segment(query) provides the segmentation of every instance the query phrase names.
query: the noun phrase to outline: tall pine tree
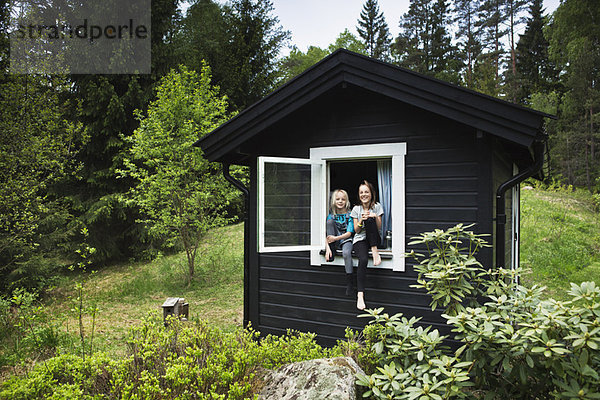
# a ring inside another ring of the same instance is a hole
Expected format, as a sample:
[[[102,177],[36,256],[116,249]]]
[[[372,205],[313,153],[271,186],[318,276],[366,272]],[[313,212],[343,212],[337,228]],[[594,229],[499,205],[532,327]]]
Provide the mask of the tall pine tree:
[[[456,37],[458,42],[458,47],[465,65],[464,81],[467,87],[474,88],[474,71],[475,63],[482,50],[481,39],[480,35],[481,31],[478,25],[478,13],[480,0],[454,0],[454,11],[456,16],[454,21],[457,25]]]
[[[507,16],[505,10],[504,4],[506,0],[484,0],[480,5],[478,12],[480,17],[477,23],[481,29],[482,36],[481,37],[483,48],[484,57],[481,61],[484,63],[491,63],[494,67],[493,76],[485,79],[495,79],[497,87],[500,82],[501,60],[504,52],[502,39],[507,33]]]
[[[549,41],[545,38],[543,30],[545,25],[543,11],[543,0],[533,0],[529,9],[530,16],[527,22],[525,31],[520,37],[516,47],[516,70],[519,81],[519,90],[517,93],[517,99],[519,103],[528,104],[533,93],[547,93],[552,90],[558,80],[556,69],[554,65],[549,58]]]
[[[451,37],[449,33],[450,23],[448,4],[447,0],[436,0],[432,7],[431,40],[430,50],[431,54],[431,69],[435,76],[442,79],[456,83],[458,82],[456,59],[456,53],[454,48],[451,44]]]
[[[270,0],[235,0],[224,6],[213,0],[197,0],[189,8],[182,22],[182,26],[176,37],[176,48],[182,63],[193,70],[199,71],[205,60],[213,72],[212,83],[220,87],[221,92],[227,95],[234,109],[241,110],[262,98],[275,87],[279,77],[276,60],[280,50],[289,39],[290,33],[282,28],[277,17],[273,13],[273,7]]]
[[[383,12],[380,12],[377,0],[367,0],[363,7],[358,20],[357,32],[359,36],[363,41],[368,55],[375,58],[386,61],[390,59],[390,54],[391,36]]]
[[[550,49],[550,57],[561,70],[561,78],[565,85],[565,92],[561,106],[557,135],[552,138],[555,151],[553,159],[557,164],[558,170],[566,176],[571,184],[585,186],[591,191],[600,183],[597,179],[600,173],[600,157],[598,150],[600,143],[600,67],[600,23],[600,3],[596,0],[564,0],[555,12],[549,31]]]
[[[508,98],[515,103],[518,102],[519,82],[516,65],[517,61],[516,46],[516,33],[519,28],[526,20],[523,13],[528,2],[528,0],[505,0],[504,4],[505,14],[507,18],[508,27],[507,31],[508,37],[508,43],[510,51],[509,61],[509,65],[504,73],[505,78],[504,83],[504,89]]]
[[[450,62],[456,59],[451,44],[451,38],[448,32],[450,23],[447,0],[412,0],[408,12],[404,14],[400,21],[401,32],[396,40],[394,49],[401,65],[419,72],[436,76],[440,78],[458,82],[457,67]]]
[[[228,58],[227,83],[222,90],[231,100],[236,108],[240,110],[244,109],[262,98],[274,88],[278,79],[277,64],[276,60],[280,50],[290,38],[290,33],[282,28],[277,17],[273,13],[273,6],[271,0],[234,0],[229,7],[225,7],[226,24],[230,34],[229,41],[224,49]]]
[[[79,153],[82,168],[77,178],[64,183],[63,193],[70,201],[78,221],[89,229],[88,243],[97,249],[95,254],[96,260],[116,260],[130,257],[140,253],[144,235],[142,227],[134,223],[139,217],[138,210],[128,206],[120,200],[120,194],[128,190],[131,182],[117,177],[116,170],[121,167],[123,154],[126,148],[123,138],[132,134],[138,124],[134,117],[134,109],[144,110],[152,97],[154,84],[177,62],[173,57],[172,35],[178,19],[178,0],[154,0],[151,4],[151,25],[152,73],[148,75],[74,75],[70,77],[74,99],[81,107],[70,117],[83,124],[88,140]]]

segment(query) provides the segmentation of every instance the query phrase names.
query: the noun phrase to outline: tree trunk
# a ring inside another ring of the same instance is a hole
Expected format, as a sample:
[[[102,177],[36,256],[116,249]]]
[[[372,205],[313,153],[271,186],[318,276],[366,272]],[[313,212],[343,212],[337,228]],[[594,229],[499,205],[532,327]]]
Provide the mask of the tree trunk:
[[[590,105],[590,152],[591,152],[590,156],[592,164],[593,165],[594,165],[595,157],[595,145],[593,117],[593,105]]]
[[[585,168],[586,172],[586,184],[589,192],[591,193],[592,191],[591,181],[590,170],[590,162],[589,151],[587,143],[586,142],[585,149],[585,160],[586,164]]]
[[[468,59],[467,82],[467,87],[472,88],[472,65],[473,61],[472,59],[473,51],[472,47],[473,45],[472,41],[471,20],[471,12],[469,12],[467,18],[467,31],[468,29],[467,38],[467,53]]]
[[[513,102],[516,103],[517,74],[516,67],[516,56],[514,34],[514,16],[513,3],[511,0],[510,23],[510,35],[511,57],[512,69],[513,77],[512,90]]]

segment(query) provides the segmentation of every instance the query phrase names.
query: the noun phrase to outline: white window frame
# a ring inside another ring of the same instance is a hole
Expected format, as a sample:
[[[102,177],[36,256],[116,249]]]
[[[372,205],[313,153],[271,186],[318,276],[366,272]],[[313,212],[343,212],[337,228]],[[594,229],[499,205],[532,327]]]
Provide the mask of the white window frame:
[[[320,220],[325,220],[326,216],[325,204],[320,200],[325,192],[326,176],[326,167],[325,162],[309,159],[274,157],[258,157],[258,234],[259,252],[264,253],[290,251],[300,251],[313,250],[324,248],[325,242],[325,234],[324,225],[319,223]],[[265,217],[264,208],[265,204],[264,185],[265,163],[296,164],[311,165],[311,245],[275,246],[266,246],[264,238]]]
[[[376,267],[371,264],[373,259],[369,258],[368,267],[391,269],[391,270],[401,272],[405,271],[405,167],[406,143],[388,143],[382,144],[339,146],[310,148],[310,159],[316,162],[322,162],[362,160],[391,159],[392,165],[392,259],[382,259],[382,263]],[[318,265],[326,264],[324,256],[320,254],[320,249],[312,249],[311,254],[311,265]],[[327,185],[324,191],[325,195],[321,200],[322,204],[329,204]],[[337,256],[333,263],[327,265],[343,265],[343,261]],[[321,226],[325,225],[323,217]],[[327,180],[330,174],[327,173]]]
[[[329,172],[327,166],[328,162],[339,161],[391,159],[392,161],[392,259],[382,259],[382,263],[376,267],[372,266],[372,259],[369,259],[368,267],[381,268],[401,272],[405,271],[405,165],[406,143],[388,143],[382,144],[319,147],[310,149],[310,159],[274,157],[258,157],[258,246],[261,253],[292,251],[305,251],[310,250],[311,265],[320,266],[325,264],[330,265],[343,265],[343,260],[338,256],[333,263],[326,263],[324,256],[320,254],[325,245],[325,222],[328,210],[329,196],[328,186]],[[264,213],[264,164],[268,162],[312,165],[311,190],[311,244],[299,246],[266,246],[264,240],[264,226],[265,222]]]

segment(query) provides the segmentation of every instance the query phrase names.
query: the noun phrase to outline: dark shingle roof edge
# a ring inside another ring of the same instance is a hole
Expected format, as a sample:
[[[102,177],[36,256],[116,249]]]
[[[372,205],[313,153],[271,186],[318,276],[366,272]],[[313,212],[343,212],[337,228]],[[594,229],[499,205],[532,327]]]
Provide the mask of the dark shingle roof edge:
[[[400,67],[343,49],[339,49],[246,109],[199,140],[193,145],[201,147],[208,159],[212,161],[217,160],[236,148],[245,141],[249,140],[263,129],[279,120],[337,84],[344,82],[365,88],[464,123],[523,146],[528,147],[541,132],[544,118],[554,118],[554,116],[515,104]]]

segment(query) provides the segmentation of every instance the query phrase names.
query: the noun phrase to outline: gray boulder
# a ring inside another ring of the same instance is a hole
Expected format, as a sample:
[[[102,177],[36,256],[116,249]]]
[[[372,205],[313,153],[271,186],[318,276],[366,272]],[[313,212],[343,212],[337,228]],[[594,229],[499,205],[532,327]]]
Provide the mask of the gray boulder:
[[[355,400],[357,396],[355,382],[357,373],[364,373],[352,358],[348,357],[336,357],[338,358],[309,360],[286,365],[276,370],[265,371],[262,380],[263,385],[259,395],[260,399],[269,400]]]

